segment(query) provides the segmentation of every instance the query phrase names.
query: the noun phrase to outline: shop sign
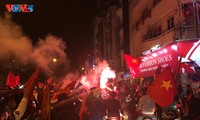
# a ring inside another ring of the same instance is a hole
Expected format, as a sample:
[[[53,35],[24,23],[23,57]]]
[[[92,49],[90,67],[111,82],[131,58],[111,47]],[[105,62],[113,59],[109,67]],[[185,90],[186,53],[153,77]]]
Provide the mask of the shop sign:
[[[196,63],[196,67],[200,68],[200,40],[190,40],[186,41],[181,41],[170,44],[157,50],[146,55],[141,57],[142,61],[139,67],[140,71],[139,76],[142,77],[148,77],[153,76],[158,66],[160,66],[163,68],[167,67],[165,66],[170,66],[172,70],[172,72],[174,71],[178,63],[180,56],[182,56],[182,61],[180,62],[194,62]]]
[[[162,66],[160,67],[164,68],[168,66],[170,66],[173,70],[176,66],[178,61],[177,50],[177,46],[174,42],[174,44],[171,44],[164,47],[153,52],[146,55],[142,57],[142,62],[139,67],[140,71],[139,76],[142,77],[146,77],[153,76],[158,66]]]

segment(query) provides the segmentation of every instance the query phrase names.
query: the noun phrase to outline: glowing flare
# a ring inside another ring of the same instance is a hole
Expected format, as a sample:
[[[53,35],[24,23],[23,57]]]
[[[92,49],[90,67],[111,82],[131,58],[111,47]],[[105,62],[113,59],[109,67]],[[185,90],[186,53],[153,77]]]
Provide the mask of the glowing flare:
[[[86,78],[86,76],[83,76],[81,80],[81,83],[85,86],[89,88],[90,88],[90,83]]]
[[[106,84],[108,81],[108,79],[114,79],[116,76],[114,72],[115,71],[110,70],[110,68],[108,67],[104,69],[103,69],[100,79],[100,88],[106,88]]]

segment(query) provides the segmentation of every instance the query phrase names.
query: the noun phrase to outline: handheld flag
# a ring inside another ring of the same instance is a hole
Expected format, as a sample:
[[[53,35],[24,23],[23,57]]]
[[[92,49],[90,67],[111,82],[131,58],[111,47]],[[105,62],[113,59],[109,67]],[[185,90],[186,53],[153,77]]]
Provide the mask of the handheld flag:
[[[77,82],[79,83],[76,85],[74,89],[76,90],[83,85],[81,82]]]
[[[52,98],[52,100],[58,99],[57,98],[60,94],[65,93],[70,96],[71,94],[71,90],[73,90],[75,86],[76,82],[76,81],[77,80],[73,81],[66,86],[66,87],[55,92]]]
[[[162,68],[161,65],[159,65],[156,70],[154,74],[154,80],[158,78],[157,77],[161,74],[162,70],[161,72]]]
[[[76,83],[76,79],[75,81],[73,81],[67,85],[67,87],[62,90],[66,91],[64,92],[70,96],[71,94],[71,90],[75,90],[74,89]]]
[[[68,88],[72,90],[74,89],[76,83],[76,79],[75,81],[73,81],[67,85],[67,89]]]
[[[177,81],[178,77],[178,74],[180,70],[182,58],[182,53],[177,64],[176,68],[173,73],[173,79],[175,83],[176,88],[178,87],[178,79]],[[174,95],[177,95],[178,94],[178,90],[176,90],[178,89],[174,89]]]
[[[157,78],[149,87],[148,93],[153,100],[159,105],[162,107],[166,107],[171,104],[173,103],[174,99],[174,89],[176,89],[175,82],[174,84],[173,76],[171,70],[171,69],[169,66],[165,68]]]
[[[25,89],[26,89],[24,93],[24,97],[28,98],[28,102],[25,114],[27,115],[33,112],[33,105],[32,107],[33,102],[33,98],[34,98],[33,94],[34,86],[36,82],[39,72],[39,69],[37,68],[32,75],[31,75],[26,83],[26,85]]]
[[[11,72],[13,71],[9,71],[6,82],[6,86],[8,86],[12,88],[14,88],[18,85],[19,85],[20,80],[20,76],[18,76],[20,75],[16,76]]]
[[[179,72],[180,66],[181,68],[182,55],[181,55],[178,62],[175,70],[174,71],[173,75],[175,82],[177,79],[177,77]]]
[[[29,99],[30,95],[33,95],[31,94],[33,91],[34,85],[36,82],[36,78],[37,78],[39,73],[39,69],[37,68],[33,74],[31,76],[26,83],[26,87],[29,89],[27,89],[29,97],[28,97]]]
[[[130,55],[124,54],[124,58],[127,66],[129,69],[130,73],[132,77],[138,77],[139,73],[139,65],[140,63],[138,59],[136,58],[131,57]]]
[[[43,120],[50,120],[50,91],[49,84],[47,84],[44,91],[42,100],[41,105],[41,110],[40,119]]]

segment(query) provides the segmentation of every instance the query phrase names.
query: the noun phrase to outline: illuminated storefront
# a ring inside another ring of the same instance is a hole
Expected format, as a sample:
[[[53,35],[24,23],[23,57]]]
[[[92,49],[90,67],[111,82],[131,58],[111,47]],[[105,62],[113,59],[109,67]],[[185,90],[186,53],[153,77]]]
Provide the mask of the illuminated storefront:
[[[140,70],[139,76],[142,77],[149,77],[153,76],[158,66],[162,66],[163,68],[169,65],[173,71],[176,68],[178,61],[182,54],[182,61],[180,62],[195,62],[196,67],[199,68],[200,66],[200,40],[189,40],[187,41],[181,41],[172,43],[159,49],[145,55],[141,57],[142,62],[141,63],[139,68]]]

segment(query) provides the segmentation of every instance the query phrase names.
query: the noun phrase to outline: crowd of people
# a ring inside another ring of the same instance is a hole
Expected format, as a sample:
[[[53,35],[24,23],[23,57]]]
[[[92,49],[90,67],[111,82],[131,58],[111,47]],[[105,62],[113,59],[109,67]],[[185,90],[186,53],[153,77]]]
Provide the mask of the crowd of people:
[[[116,91],[111,91],[107,89],[102,89],[94,87],[87,91],[83,89],[77,94],[68,94],[63,92],[57,96],[56,102],[51,98],[50,119],[55,120],[99,120],[114,119],[119,120],[123,118],[129,120],[136,118],[137,116],[133,115],[134,113],[135,106],[134,102],[139,105],[137,111],[142,111],[143,109],[142,107],[144,103],[139,102],[139,99],[137,101],[133,100],[133,95],[135,99],[139,94],[132,95],[126,98],[127,93],[122,100],[121,94]],[[22,119],[39,120],[41,119],[41,107],[44,88],[38,88],[34,89],[30,94],[28,87],[23,87],[24,90],[18,89],[5,89],[12,93],[10,94],[4,93],[4,95],[1,95],[0,106],[0,110],[1,120],[18,120]],[[124,117],[125,113],[129,118]],[[49,97],[53,98],[54,94]],[[51,89],[56,89],[52,87]],[[31,98],[30,95],[31,94]]]
[[[118,99],[116,99],[117,94],[114,91],[110,92],[109,97],[110,98],[104,99],[101,97],[101,91],[96,89],[91,89],[91,91],[88,96],[84,99],[82,103],[83,103],[80,112],[80,119],[83,120],[102,120],[108,118],[113,118],[111,117],[118,119],[120,118],[121,109],[120,102]]]
[[[129,86],[124,82],[131,82],[129,81],[123,81],[118,83],[118,90],[101,89],[96,87],[92,88],[88,91],[84,89],[78,90],[80,92],[70,94],[63,92],[56,96],[56,100],[51,99],[50,110],[50,118],[48,119],[55,120],[142,120],[145,118],[151,118],[151,120],[162,119],[164,109],[160,108],[147,94],[148,86],[150,85],[149,81],[144,81],[141,85],[140,81],[133,84],[127,84],[131,86]],[[44,95],[44,88],[36,88],[32,92],[25,86],[23,90],[10,90],[13,94],[9,95],[5,92],[5,96],[1,95],[0,102],[0,120],[41,120],[41,102]],[[195,96],[192,94],[191,89],[187,88],[187,90],[183,89],[181,94],[182,102],[177,99],[177,100],[182,106],[187,105],[187,107],[180,108],[184,114],[188,116],[196,110],[192,105],[197,106],[198,104],[193,100],[199,101],[199,99],[195,99]],[[51,86],[51,91],[56,89],[55,86]],[[53,99],[54,95],[52,91],[50,97]],[[30,98],[29,94],[33,94],[34,95]],[[184,104],[185,101],[189,104]],[[191,110],[184,110],[189,109]]]
[[[1,108],[0,110],[1,120],[21,120],[22,116],[23,117],[27,107],[28,101],[28,95],[30,94],[30,90],[28,88],[24,88],[24,90],[22,98],[21,99],[19,94],[18,94],[10,96],[6,98],[1,98],[3,99],[0,103]]]
[[[51,101],[51,107],[50,114],[52,120],[56,120],[59,118],[60,120],[64,120],[68,119],[73,120],[99,120],[115,118],[118,119],[122,118],[122,112],[123,114],[121,101],[118,99],[118,95],[116,91],[103,90],[95,87],[90,89],[90,91],[85,91],[78,95],[77,94],[71,95],[70,95],[66,93],[62,93],[57,96],[57,102]],[[30,93],[29,89],[27,90],[28,87],[24,87],[24,90],[16,89],[5,89],[10,92],[12,93],[8,96],[8,92],[3,95],[1,95],[0,106],[0,110],[1,120],[10,120],[31,119],[35,120],[40,118],[41,106],[41,102],[43,95],[42,89],[38,88],[33,90],[32,93]],[[33,95],[30,99],[30,94],[34,94]],[[35,92],[38,94],[34,96]],[[27,102],[30,101],[31,99],[31,102]],[[53,96],[52,94],[51,97]]]

